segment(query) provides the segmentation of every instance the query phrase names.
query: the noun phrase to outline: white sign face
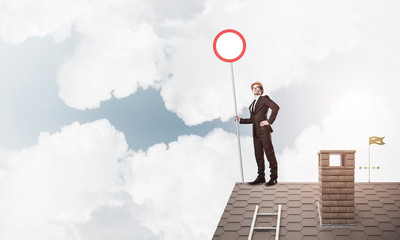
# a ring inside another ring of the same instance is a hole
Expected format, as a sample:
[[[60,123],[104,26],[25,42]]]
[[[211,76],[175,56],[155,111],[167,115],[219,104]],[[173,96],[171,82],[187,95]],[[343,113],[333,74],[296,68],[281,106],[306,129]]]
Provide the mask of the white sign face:
[[[222,57],[226,59],[233,59],[239,56],[243,49],[243,44],[241,39],[237,34],[229,32],[227,32],[219,37],[216,47],[218,52],[221,56]]]
[[[243,55],[245,51],[246,47],[246,43],[243,36],[235,30],[228,29],[221,32],[215,37],[214,42],[214,51],[218,58],[226,62],[233,62],[239,60]]]

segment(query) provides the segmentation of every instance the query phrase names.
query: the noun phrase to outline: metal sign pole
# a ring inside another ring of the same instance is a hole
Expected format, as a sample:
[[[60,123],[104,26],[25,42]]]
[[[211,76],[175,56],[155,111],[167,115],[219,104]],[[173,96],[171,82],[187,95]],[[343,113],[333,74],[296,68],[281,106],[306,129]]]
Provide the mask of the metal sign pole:
[[[240,166],[242,183],[244,183],[243,165],[242,162],[241,146],[240,141],[239,124],[239,122],[238,121],[234,121],[236,122],[237,138],[239,154]],[[234,102],[235,112],[235,116],[237,116],[238,115],[237,110],[236,96],[234,78],[233,64],[232,62],[230,63],[231,69],[232,82],[233,90]]]
[[[221,60],[225,62],[229,62],[231,66],[231,71],[233,90],[234,103],[235,111],[235,116],[238,116],[237,109],[236,96],[234,78],[233,66],[233,62],[237,61],[238,60],[244,55],[246,48],[246,42],[242,34],[239,32],[235,30],[231,29],[226,29],[217,34],[218,35],[214,38],[213,45],[213,49],[216,56]],[[220,55],[217,49],[217,42],[220,37],[226,33],[232,33],[239,37],[242,42],[242,49],[239,55],[233,58],[226,58]],[[240,122],[236,121],[237,138],[239,154],[240,166],[241,175],[242,183],[244,183],[243,165],[242,162],[241,146],[240,141],[239,127],[239,123]]]
[[[368,183],[370,183],[370,145],[369,143],[368,150]]]

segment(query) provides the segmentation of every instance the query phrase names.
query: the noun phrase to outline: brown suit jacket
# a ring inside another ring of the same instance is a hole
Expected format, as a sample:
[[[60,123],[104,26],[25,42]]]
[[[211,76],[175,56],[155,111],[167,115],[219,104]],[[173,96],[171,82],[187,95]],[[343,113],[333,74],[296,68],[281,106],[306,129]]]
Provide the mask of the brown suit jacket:
[[[279,106],[266,95],[264,96],[260,96],[255,106],[255,108],[254,113],[251,109],[251,104],[249,107],[250,114],[250,118],[240,118],[240,123],[243,124],[253,124],[253,136],[269,133],[273,132],[271,125],[272,125],[276,118],[277,114],[279,110]],[[271,124],[266,126],[261,127],[259,122],[266,120]],[[270,119],[267,119],[267,115],[270,108],[272,112],[269,118]]]

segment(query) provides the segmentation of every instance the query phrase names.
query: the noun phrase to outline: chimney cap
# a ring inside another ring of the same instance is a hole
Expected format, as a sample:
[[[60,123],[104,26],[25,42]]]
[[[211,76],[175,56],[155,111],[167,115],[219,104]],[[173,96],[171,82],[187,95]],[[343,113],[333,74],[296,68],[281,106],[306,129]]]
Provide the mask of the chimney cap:
[[[357,151],[355,150],[321,150],[317,153],[320,154],[347,154],[354,153]]]

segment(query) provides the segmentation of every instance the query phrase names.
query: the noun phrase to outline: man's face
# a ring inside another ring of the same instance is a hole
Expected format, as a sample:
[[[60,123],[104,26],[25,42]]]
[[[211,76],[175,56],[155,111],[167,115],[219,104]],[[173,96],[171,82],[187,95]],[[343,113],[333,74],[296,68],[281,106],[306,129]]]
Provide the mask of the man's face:
[[[260,86],[256,84],[255,84],[252,89],[253,93],[253,94],[258,96],[259,94],[260,96],[262,91]]]

